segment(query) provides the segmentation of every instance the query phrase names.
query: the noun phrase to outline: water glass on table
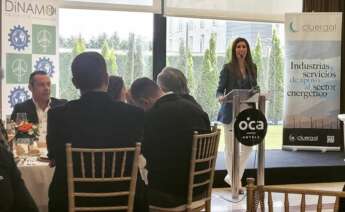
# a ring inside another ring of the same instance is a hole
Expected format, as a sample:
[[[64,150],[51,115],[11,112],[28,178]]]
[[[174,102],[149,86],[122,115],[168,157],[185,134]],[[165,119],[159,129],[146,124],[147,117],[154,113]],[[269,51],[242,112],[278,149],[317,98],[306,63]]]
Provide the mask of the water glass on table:
[[[7,115],[6,118],[6,131],[8,136],[8,140],[10,141],[14,138],[15,134],[15,124],[13,120],[11,120],[11,116],[9,115]]]
[[[27,114],[25,112],[21,113],[23,112],[19,113],[16,113],[16,119],[15,120],[16,124],[20,124],[22,122],[27,122]]]

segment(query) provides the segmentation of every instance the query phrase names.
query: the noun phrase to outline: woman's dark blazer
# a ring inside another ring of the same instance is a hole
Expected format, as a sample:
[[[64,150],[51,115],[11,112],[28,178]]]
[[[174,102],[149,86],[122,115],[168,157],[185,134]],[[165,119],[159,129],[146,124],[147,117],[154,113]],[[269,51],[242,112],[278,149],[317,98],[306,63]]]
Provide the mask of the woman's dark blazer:
[[[224,65],[222,71],[221,69],[218,86],[216,93],[216,97],[222,96],[230,92],[234,89],[250,89],[257,86],[256,77],[256,65],[254,65],[254,70],[248,73],[250,73],[255,76],[254,77],[250,77],[250,81],[251,87],[241,87],[240,83],[239,82],[240,80],[236,78],[235,72],[234,71],[230,63]],[[225,124],[229,124],[231,123],[233,118],[232,111],[232,103],[222,103],[221,107],[218,113],[217,121],[221,122]]]

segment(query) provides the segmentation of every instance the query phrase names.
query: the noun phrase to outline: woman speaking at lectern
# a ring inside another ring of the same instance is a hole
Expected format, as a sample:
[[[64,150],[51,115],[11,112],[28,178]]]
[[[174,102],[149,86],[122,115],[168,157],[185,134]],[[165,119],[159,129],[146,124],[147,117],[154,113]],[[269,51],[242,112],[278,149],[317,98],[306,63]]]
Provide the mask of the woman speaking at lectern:
[[[232,103],[224,102],[224,96],[234,89],[252,89],[257,87],[257,83],[256,78],[257,78],[256,65],[253,63],[249,45],[246,39],[238,37],[240,38],[235,39],[232,45],[232,57],[230,62],[224,65],[221,71],[216,95],[221,105],[221,107],[219,111],[217,120],[224,124],[225,146],[225,162],[228,173],[225,178],[225,182],[231,185],[232,167],[233,143],[231,130],[232,128],[232,123],[233,119],[232,114]],[[241,179],[248,159],[252,150],[252,147],[240,145],[239,179]],[[251,106],[246,105],[241,105],[241,111]],[[239,186],[241,187],[241,183],[239,182]]]

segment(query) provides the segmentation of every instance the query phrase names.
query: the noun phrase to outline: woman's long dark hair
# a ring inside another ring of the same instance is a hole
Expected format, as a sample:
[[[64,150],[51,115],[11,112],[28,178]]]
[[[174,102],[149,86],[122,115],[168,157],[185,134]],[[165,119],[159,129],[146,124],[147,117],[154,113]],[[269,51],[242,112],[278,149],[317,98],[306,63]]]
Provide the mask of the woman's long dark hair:
[[[251,74],[256,80],[256,65],[254,64],[252,59],[250,47],[248,42],[245,38],[239,37],[233,41],[232,48],[232,57],[229,65],[230,65],[236,76],[236,78],[240,79],[242,78],[242,74],[241,76],[238,60],[236,54],[236,47],[239,42],[243,42],[246,44],[247,48],[247,53],[245,59],[246,64],[245,65],[249,73],[247,74]]]

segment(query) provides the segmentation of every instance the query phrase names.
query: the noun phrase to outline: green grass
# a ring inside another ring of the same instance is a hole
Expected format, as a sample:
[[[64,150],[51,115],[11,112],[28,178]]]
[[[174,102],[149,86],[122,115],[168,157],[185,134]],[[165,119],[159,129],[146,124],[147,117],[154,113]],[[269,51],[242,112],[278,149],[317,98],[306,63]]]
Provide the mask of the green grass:
[[[282,132],[283,128],[282,125],[270,125],[269,124],[268,129],[265,139],[265,149],[281,149],[282,145]],[[224,130],[222,126],[219,126],[222,132],[221,134],[219,146],[218,151],[224,151],[224,137],[223,130]]]
[[[265,148],[268,149],[280,149],[282,148],[283,134],[283,126],[281,125],[269,125],[265,140]]]

